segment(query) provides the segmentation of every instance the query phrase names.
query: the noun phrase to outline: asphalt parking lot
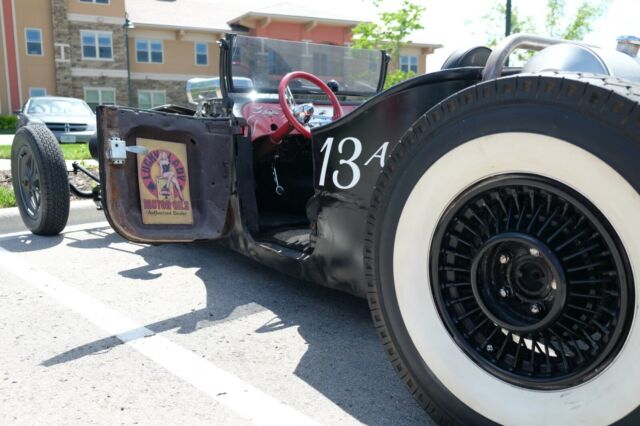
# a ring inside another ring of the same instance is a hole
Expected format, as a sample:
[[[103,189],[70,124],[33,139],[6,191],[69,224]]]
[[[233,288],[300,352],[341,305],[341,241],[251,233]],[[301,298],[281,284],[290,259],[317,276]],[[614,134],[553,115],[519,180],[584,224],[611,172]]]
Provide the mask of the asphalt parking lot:
[[[61,236],[44,238],[22,233],[0,235],[0,381],[0,424],[341,424],[431,424],[430,418],[416,405],[395,374],[376,337],[365,301],[288,278],[215,244],[149,246],[125,242],[104,221],[70,226]]]

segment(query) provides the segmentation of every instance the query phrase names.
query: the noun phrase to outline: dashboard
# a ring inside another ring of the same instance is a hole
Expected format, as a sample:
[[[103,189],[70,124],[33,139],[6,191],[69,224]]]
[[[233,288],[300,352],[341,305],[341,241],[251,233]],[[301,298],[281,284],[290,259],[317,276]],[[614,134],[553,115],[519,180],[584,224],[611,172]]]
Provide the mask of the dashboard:
[[[270,134],[279,127],[288,122],[279,104],[271,102],[249,102],[241,107],[242,116],[246,119],[251,132],[252,142]],[[310,128],[317,127],[332,122],[333,109],[330,105],[314,104],[314,114],[309,123]],[[342,105],[344,116],[354,110],[359,105]],[[291,134],[299,134],[295,130]]]

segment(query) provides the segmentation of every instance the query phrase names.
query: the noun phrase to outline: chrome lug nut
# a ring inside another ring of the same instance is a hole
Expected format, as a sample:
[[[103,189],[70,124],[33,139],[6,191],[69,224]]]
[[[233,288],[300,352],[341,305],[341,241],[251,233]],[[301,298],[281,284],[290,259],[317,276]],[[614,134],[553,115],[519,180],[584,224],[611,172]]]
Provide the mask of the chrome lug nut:
[[[494,349],[493,345],[489,344],[486,347],[487,352],[493,352],[494,350]]]
[[[502,264],[506,264],[508,263],[510,259],[508,255],[504,254],[501,254],[499,257],[499,262]]]
[[[499,293],[500,297],[505,298],[510,297],[512,294],[511,288],[507,286],[500,288]]]
[[[540,253],[538,249],[534,248],[530,248],[529,253],[530,251],[530,255],[537,257],[540,256]]]
[[[537,315],[543,311],[543,307],[542,305],[538,303],[535,303],[530,306],[530,312],[535,315]]]

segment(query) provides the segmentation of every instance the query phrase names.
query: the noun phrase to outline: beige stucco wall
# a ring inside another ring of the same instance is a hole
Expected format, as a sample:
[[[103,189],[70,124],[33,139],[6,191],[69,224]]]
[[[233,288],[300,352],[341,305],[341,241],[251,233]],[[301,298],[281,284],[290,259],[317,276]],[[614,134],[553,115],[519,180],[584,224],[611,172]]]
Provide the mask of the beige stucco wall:
[[[55,61],[53,39],[51,0],[19,0],[14,2],[15,7],[16,33],[18,45],[19,72],[22,92],[21,105],[29,98],[29,87],[45,87],[48,94],[55,94]],[[42,30],[43,56],[30,56],[26,55],[25,28],[38,28]],[[40,11],[34,14],[33,11]]]
[[[9,106],[8,99],[7,87],[8,77],[6,73],[5,57],[4,42],[4,38],[3,15],[2,8],[0,8],[0,114],[7,114],[11,113]]]
[[[418,75],[426,73],[426,59],[427,55],[424,49],[418,47],[406,46],[400,49],[400,55],[418,56]],[[400,65],[399,63],[394,65],[393,69],[399,69]]]
[[[78,0],[68,0],[68,13],[102,16],[119,17],[124,17],[125,11],[125,0],[111,0],[108,5],[101,4],[83,3]]]
[[[131,59],[131,71],[137,73],[160,73],[169,74],[217,76],[219,69],[219,48],[216,41],[220,38],[220,34],[189,32],[182,32],[163,30],[157,30],[137,28],[130,32],[130,38],[129,42]],[[163,46],[163,57],[164,63],[160,64],[152,63],[141,63],[137,62],[135,43],[137,38],[162,40]],[[206,42],[208,46],[208,56],[209,62],[207,66],[200,66],[195,64],[195,42]]]

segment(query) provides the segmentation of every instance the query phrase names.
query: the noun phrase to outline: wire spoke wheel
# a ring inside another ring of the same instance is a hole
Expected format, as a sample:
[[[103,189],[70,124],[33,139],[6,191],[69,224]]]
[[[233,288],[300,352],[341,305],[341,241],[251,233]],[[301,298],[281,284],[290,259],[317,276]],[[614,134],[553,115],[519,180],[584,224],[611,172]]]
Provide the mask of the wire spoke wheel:
[[[627,257],[615,232],[595,207],[573,190],[555,181],[532,175],[503,175],[475,184],[450,205],[441,220],[432,243],[430,266],[433,279],[431,284],[440,316],[457,343],[478,365],[495,376],[516,385],[533,389],[561,389],[579,384],[596,375],[615,357],[623,343],[632,319],[633,286]]]

